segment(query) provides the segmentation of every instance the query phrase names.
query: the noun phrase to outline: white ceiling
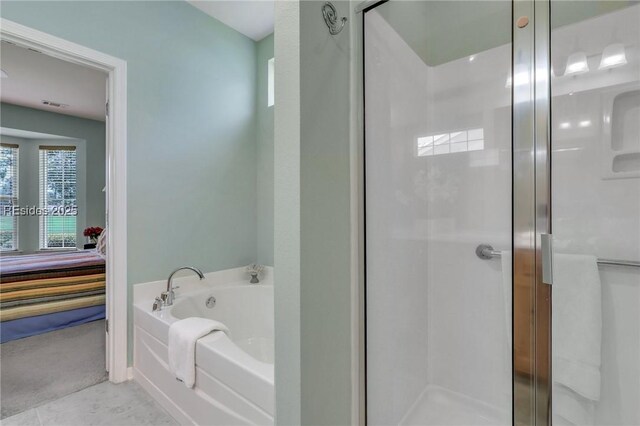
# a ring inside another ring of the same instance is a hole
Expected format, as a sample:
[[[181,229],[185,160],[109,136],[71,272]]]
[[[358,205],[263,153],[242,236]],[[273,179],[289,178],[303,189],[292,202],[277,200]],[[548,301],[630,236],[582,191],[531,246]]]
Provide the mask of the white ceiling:
[[[274,0],[236,0],[232,1],[216,0],[187,0],[190,4],[239,32],[251,38],[257,42],[274,31]]]
[[[0,67],[8,74],[7,78],[0,79],[0,101],[52,112],[104,121],[105,117],[105,95],[107,74],[100,71],[95,70],[48,56],[44,54],[4,42],[0,46]],[[67,105],[66,107],[58,108],[41,104],[43,100],[51,101]]]

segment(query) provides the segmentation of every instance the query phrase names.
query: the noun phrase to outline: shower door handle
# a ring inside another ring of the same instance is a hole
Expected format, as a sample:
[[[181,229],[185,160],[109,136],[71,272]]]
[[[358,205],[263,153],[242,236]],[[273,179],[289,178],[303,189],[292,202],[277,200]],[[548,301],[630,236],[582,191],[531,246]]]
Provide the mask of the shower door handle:
[[[541,251],[542,273],[542,282],[549,285],[553,285],[553,239],[552,234],[541,234]]]

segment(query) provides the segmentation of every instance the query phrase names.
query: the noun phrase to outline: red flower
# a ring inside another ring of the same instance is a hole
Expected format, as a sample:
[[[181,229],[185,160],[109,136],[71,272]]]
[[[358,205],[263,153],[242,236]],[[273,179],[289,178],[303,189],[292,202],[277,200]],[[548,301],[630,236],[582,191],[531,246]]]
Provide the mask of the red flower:
[[[84,228],[83,235],[85,236],[93,239],[98,238],[101,233],[103,232],[103,228],[99,227],[89,227],[85,229]]]

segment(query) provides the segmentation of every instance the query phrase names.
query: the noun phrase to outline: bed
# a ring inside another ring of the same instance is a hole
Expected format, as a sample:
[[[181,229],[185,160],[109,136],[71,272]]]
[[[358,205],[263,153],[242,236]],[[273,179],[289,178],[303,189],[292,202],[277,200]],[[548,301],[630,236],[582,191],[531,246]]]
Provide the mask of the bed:
[[[94,250],[48,253],[29,255],[0,256],[0,343],[85,323],[105,318],[105,260]]]

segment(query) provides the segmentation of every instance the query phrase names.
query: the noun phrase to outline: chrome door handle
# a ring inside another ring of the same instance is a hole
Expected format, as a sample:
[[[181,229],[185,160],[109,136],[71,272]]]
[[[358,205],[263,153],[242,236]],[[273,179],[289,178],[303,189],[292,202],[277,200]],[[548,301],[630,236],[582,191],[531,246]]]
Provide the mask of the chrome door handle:
[[[542,282],[549,285],[553,285],[553,238],[551,234],[541,234],[541,250],[542,272]]]

